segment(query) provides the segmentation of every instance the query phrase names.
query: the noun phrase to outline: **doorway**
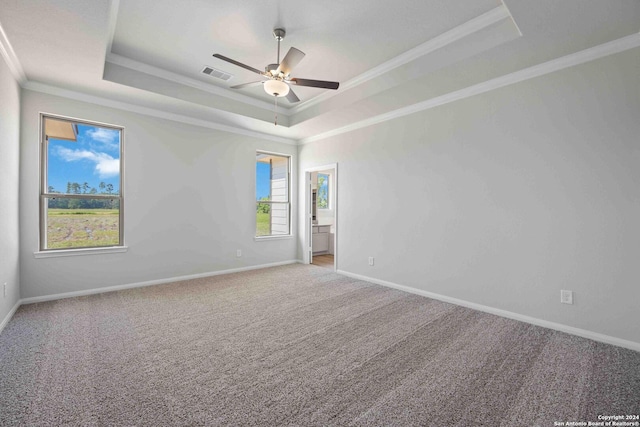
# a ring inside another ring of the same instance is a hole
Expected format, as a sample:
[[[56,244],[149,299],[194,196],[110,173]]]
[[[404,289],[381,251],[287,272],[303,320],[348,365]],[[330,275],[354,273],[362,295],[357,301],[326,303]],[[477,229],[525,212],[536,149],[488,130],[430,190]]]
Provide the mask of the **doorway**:
[[[310,168],[305,170],[305,233],[304,246],[305,250],[304,259],[305,264],[310,264],[325,268],[330,268],[337,272],[338,248],[338,224],[337,220],[338,202],[338,167],[337,163]]]
[[[329,268],[333,270],[335,262],[335,258],[333,254],[324,254],[320,255],[317,255],[313,256],[312,265],[324,268]]]

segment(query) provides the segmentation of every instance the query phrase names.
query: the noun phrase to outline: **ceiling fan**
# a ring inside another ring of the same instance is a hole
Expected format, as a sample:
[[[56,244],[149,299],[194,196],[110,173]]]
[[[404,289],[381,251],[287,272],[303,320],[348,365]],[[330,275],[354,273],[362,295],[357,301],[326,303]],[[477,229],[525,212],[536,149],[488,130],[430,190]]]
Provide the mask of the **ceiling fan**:
[[[339,86],[339,82],[326,81],[306,79],[291,77],[290,74],[293,69],[304,57],[306,54],[292,46],[280,63],[280,43],[284,38],[286,33],[284,29],[280,28],[273,29],[273,36],[278,42],[277,63],[267,65],[264,72],[219,54],[215,54],[212,56],[253,72],[262,76],[264,80],[235,85],[230,88],[235,89],[240,89],[255,86],[262,84],[265,92],[276,98],[276,106],[278,97],[286,97],[290,103],[295,103],[301,101],[298,97],[291,89],[290,85],[304,86],[336,90]]]

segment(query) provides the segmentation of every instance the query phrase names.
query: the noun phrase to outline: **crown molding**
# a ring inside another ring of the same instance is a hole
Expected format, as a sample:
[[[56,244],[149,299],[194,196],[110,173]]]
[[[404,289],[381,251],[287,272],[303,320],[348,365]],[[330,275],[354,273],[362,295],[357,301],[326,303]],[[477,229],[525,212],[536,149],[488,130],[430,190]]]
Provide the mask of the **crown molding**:
[[[401,117],[497,89],[506,86],[548,74],[631,49],[640,47],[640,33],[635,33],[628,36],[552,60],[492,79],[418,103],[366,119],[310,137],[299,140],[301,145],[320,140]]]
[[[3,57],[16,81],[22,86],[28,81],[26,75],[4,30],[0,24],[0,56]]]
[[[509,18],[513,19],[509,11],[504,4],[501,5],[448,31],[439,35],[434,38],[391,59],[341,84],[339,91],[326,92],[291,108],[290,112],[294,114],[298,113],[310,107],[334,97],[342,91],[355,87],[391,71],[416,59],[442,48],[505,19]],[[519,36],[523,35],[518,28]]]
[[[146,107],[125,102],[65,89],[38,82],[29,81],[22,87],[25,89],[84,102],[131,112],[153,117],[165,119],[206,128],[223,131],[235,134],[292,145],[297,145],[297,141],[295,140],[241,128],[217,123],[212,121],[199,119],[180,114],[168,112],[153,108]]]
[[[106,58],[106,62],[164,79],[223,97],[237,101],[270,111],[273,111],[273,104],[263,101],[213,85],[208,84],[192,78],[188,77],[128,58],[114,53],[108,52]],[[279,112],[281,115],[290,116],[289,110],[283,108]]]
[[[522,36],[523,36],[523,34],[518,25],[516,21],[510,11],[510,10],[504,0],[500,0],[503,6],[509,15],[509,16],[511,19],[513,24],[517,30],[519,35]]]
[[[117,23],[117,19],[119,8],[120,0],[111,0],[109,7],[108,27],[107,32],[107,43],[105,51],[105,57],[111,53],[115,31]]]

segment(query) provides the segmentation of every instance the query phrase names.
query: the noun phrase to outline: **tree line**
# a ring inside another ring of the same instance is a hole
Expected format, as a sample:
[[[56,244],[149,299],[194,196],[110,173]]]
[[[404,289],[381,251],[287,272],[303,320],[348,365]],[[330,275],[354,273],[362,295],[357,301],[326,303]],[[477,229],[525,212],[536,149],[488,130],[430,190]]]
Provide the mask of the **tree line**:
[[[81,184],[74,182],[68,182],[66,194],[58,191],[52,186],[48,187],[48,194],[61,194],[61,197],[51,197],[48,202],[48,207],[52,209],[119,209],[120,205],[119,199],[94,198],[96,199],[86,198],[77,199],[75,198],[67,198],[63,195],[72,194],[99,195],[101,196],[108,195],[118,196],[118,192],[114,192],[114,188],[113,184],[101,182],[98,186],[99,190],[85,182]]]
[[[259,203],[258,201],[257,206],[257,212],[259,213],[263,213],[267,214],[271,212],[270,211],[271,205],[268,203]],[[260,201],[268,201],[270,197],[263,197],[258,200]]]

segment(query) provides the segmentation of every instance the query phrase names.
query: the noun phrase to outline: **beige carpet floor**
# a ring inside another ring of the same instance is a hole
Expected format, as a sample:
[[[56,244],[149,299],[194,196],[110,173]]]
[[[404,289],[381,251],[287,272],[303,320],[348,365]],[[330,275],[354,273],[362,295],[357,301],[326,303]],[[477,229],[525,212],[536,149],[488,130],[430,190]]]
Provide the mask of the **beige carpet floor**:
[[[327,425],[398,426],[553,426],[555,421],[598,421],[598,416],[640,413],[640,353],[533,326],[337,275],[328,269],[299,265],[287,266],[22,306],[0,336],[0,426],[92,425],[323,426]]]

